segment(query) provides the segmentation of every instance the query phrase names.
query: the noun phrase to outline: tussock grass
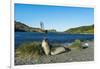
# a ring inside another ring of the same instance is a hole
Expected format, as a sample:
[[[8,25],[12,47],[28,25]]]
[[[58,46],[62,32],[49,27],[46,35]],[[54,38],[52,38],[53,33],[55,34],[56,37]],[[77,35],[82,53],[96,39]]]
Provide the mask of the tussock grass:
[[[68,47],[72,48],[81,49],[81,41],[78,39],[77,39],[73,42],[72,42],[71,46]]]
[[[39,42],[31,42],[27,43],[23,43],[15,50],[16,52],[15,51],[16,57],[24,58],[22,59],[27,58],[28,59],[29,58],[33,59],[32,58],[38,59],[40,55],[42,55],[43,54],[41,46],[41,43]]]

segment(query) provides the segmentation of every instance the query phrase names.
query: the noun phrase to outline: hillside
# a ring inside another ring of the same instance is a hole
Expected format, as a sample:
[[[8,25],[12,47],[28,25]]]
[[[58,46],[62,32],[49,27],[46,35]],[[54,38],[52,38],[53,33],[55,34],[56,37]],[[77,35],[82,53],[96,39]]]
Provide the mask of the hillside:
[[[64,32],[66,32],[72,34],[93,34],[94,32],[94,25],[91,25],[87,26],[82,26],[74,28],[69,29]]]
[[[88,26],[82,26],[74,28],[71,28],[63,32],[66,32],[72,34],[93,34],[94,32],[94,25],[90,25]],[[41,30],[43,29],[31,27],[21,22],[19,22],[15,21],[15,32],[43,32],[47,30]],[[49,29],[46,31],[51,32],[58,32],[54,29]]]
[[[23,23],[15,21],[15,32],[43,32],[43,30],[39,28],[34,28],[30,27]]]
[[[37,28],[31,27],[21,22],[19,22],[15,21],[15,32],[46,32],[44,31],[51,32],[56,32],[56,30],[54,29],[43,30],[39,28]]]

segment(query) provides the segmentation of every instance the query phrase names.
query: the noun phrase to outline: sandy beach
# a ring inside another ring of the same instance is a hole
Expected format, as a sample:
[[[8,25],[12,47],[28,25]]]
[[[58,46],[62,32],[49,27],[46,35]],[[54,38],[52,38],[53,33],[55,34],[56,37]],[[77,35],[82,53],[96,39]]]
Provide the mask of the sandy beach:
[[[37,60],[31,59],[31,58],[24,60],[25,59],[20,59],[16,57],[15,58],[15,65],[26,65],[39,64],[53,63],[59,63],[70,62],[74,62],[87,61],[93,61],[94,59],[94,42],[92,41],[87,43],[89,44],[89,47],[85,49],[72,49],[71,51],[62,53],[57,55],[51,55],[47,56],[45,55],[39,56],[41,57]]]

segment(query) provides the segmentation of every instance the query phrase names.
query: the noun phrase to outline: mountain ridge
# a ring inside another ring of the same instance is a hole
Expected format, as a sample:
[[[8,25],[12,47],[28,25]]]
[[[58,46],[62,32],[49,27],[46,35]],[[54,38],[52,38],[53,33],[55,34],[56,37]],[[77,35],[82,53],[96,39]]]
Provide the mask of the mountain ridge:
[[[78,34],[76,33],[81,34],[93,34],[94,32],[94,23],[93,25],[83,26],[72,28],[71,28],[67,30],[63,32],[66,32],[72,34]]]

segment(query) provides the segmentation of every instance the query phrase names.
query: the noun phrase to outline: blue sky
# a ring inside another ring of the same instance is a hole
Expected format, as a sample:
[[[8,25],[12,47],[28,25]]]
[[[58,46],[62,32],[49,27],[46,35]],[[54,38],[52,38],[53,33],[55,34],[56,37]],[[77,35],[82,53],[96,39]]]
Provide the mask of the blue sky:
[[[30,26],[33,27],[39,27],[40,29],[40,22],[42,21],[44,24],[45,29],[56,29],[58,31],[64,31],[70,28],[71,28],[87,25],[92,25],[94,22],[94,9],[92,8],[88,8],[76,7],[60,6],[41,5],[27,4],[17,4],[16,2],[14,9],[15,7],[14,11],[15,17],[14,17],[16,21],[19,21],[25,23],[25,24]]]

